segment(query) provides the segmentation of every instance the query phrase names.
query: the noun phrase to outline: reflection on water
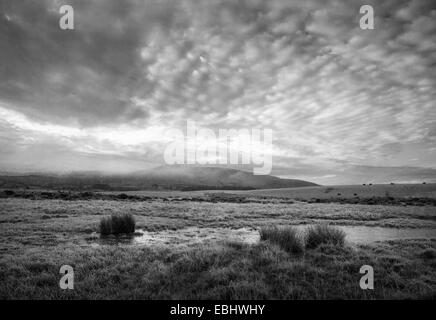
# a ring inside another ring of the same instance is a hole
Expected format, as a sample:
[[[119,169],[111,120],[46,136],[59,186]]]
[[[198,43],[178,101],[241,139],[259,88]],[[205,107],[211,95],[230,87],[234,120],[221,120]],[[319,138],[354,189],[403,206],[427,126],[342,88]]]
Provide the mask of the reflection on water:
[[[346,241],[350,243],[359,244],[366,244],[378,241],[398,240],[405,239],[436,239],[436,229],[429,229],[431,228],[424,229],[402,228],[403,229],[395,228],[378,227],[366,226],[333,226],[344,231],[346,234]],[[310,225],[300,225],[296,228],[303,232]]]
[[[358,226],[338,226],[339,229],[343,230],[346,234],[346,241],[353,243],[364,244],[373,242],[378,241],[397,240],[404,239],[436,239],[436,229],[418,229],[404,228],[402,229],[394,228],[374,227]]]
[[[121,245],[125,244],[136,245],[193,245],[209,241],[213,242],[226,241],[235,241],[250,244],[258,242],[260,239],[259,231],[249,228],[232,229],[222,228],[208,228],[191,227],[177,230],[167,230],[151,232],[141,230],[132,235],[126,235],[99,237],[95,233],[93,239],[97,240],[91,245],[95,246],[104,245]]]
[[[208,228],[190,227],[177,230],[168,230],[149,232],[144,230],[140,230],[134,234],[127,235],[100,237],[95,233],[87,240],[91,242],[91,246],[112,245],[136,245],[165,246],[184,245],[189,246],[206,242],[235,241],[250,244],[256,243],[261,239],[258,230],[250,228],[231,229],[225,228]],[[366,244],[377,241],[395,240],[404,239],[436,239],[436,229],[417,229],[403,228],[403,229],[379,227],[357,226],[336,226],[346,233],[346,241],[350,243],[359,244]],[[300,225],[295,227],[303,232],[309,225]]]

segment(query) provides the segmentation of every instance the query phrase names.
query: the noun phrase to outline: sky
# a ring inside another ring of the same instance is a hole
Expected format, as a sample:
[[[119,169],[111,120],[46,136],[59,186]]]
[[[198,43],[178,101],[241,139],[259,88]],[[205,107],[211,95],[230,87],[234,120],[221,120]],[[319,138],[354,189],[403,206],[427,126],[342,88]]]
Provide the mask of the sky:
[[[70,0],[0,1],[0,172],[64,172],[86,170],[98,170],[108,172],[130,172],[163,164],[163,153],[169,142],[168,129],[185,129],[187,121],[194,121],[198,126],[216,131],[220,129],[271,129],[273,133],[272,174],[281,177],[304,179],[322,184],[343,184],[401,182],[436,182],[436,26],[436,2],[432,0],[340,1],[246,0],[164,0]],[[361,30],[359,9],[364,3],[374,7],[374,30]],[[70,4],[74,10],[74,31],[59,28],[60,6]]]

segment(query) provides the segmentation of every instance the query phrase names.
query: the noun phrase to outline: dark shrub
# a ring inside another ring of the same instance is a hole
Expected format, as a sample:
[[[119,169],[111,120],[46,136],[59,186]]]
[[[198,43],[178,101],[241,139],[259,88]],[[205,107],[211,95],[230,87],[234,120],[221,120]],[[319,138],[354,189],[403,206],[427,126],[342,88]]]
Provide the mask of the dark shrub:
[[[286,251],[292,253],[302,253],[304,250],[304,243],[296,229],[291,227],[282,227],[280,228],[276,227],[263,227],[260,231],[261,240],[268,240],[272,243],[278,244],[282,248]]]
[[[6,196],[11,196],[15,195],[15,192],[11,190],[5,190],[4,192]]]
[[[427,260],[436,259],[436,250],[432,248],[427,248],[429,249],[425,249],[419,252],[418,255],[421,258]]]
[[[91,192],[85,191],[87,192],[81,192],[80,195],[81,198],[89,198],[93,197],[94,194]]]
[[[116,234],[129,233],[133,233],[135,230],[135,221],[133,215],[129,214],[113,214],[109,217],[105,217],[101,219],[100,224],[100,233],[103,235]]]
[[[346,235],[343,231],[333,227],[326,225],[317,225],[308,227],[306,235],[306,248],[315,248],[322,244],[331,244],[340,246],[344,245]]]

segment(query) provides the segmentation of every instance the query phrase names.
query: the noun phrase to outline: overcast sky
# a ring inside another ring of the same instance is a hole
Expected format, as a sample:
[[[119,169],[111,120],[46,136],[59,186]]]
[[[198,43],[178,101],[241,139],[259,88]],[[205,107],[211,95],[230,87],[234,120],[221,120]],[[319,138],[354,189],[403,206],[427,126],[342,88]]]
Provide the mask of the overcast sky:
[[[237,128],[269,128],[273,130],[273,174],[285,177],[300,178],[324,184],[376,182],[409,182],[436,181],[436,2],[432,0],[395,1],[291,1],[152,0],[14,1],[0,0],[0,171],[59,171],[82,170],[127,171],[144,169],[163,162],[163,151],[167,143],[165,133],[168,128],[183,128],[188,120],[196,121],[197,125],[215,130]],[[59,29],[59,9],[62,4],[71,4],[75,11],[75,30]],[[359,7],[364,4],[372,4],[375,11],[375,30],[361,30]]]

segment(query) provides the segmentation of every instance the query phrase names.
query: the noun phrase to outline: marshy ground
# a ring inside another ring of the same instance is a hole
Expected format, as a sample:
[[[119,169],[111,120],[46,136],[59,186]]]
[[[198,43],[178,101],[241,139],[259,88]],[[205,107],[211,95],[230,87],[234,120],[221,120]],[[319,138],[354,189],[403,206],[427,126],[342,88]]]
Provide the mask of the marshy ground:
[[[284,197],[256,196],[254,191],[226,194],[220,192],[147,194],[143,193],[86,193],[26,191],[3,194],[0,201],[0,283],[0,298],[125,298],[236,299],[351,298],[355,299],[388,298],[436,298],[436,207],[425,200],[418,205],[406,204],[409,199],[390,197],[400,201],[390,204],[360,204],[331,201],[327,203]],[[305,248],[302,253],[290,253],[282,246],[269,240],[260,240],[259,229],[272,226],[294,226],[303,233],[306,226],[320,223],[337,226],[346,233],[345,245],[323,244],[314,248]],[[136,221],[136,234],[118,237],[112,236],[102,238],[98,233],[100,220],[107,215],[120,213],[132,214]],[[75,290],[61,290],[58,285],[60,277],[59,268],[65,264],[73,266],[75,273]],[[375,290],[362,290],[359,286],[359,270],[362,265],[372,265],[375,273]],[[380,199],[387,198],[381,193]]]

